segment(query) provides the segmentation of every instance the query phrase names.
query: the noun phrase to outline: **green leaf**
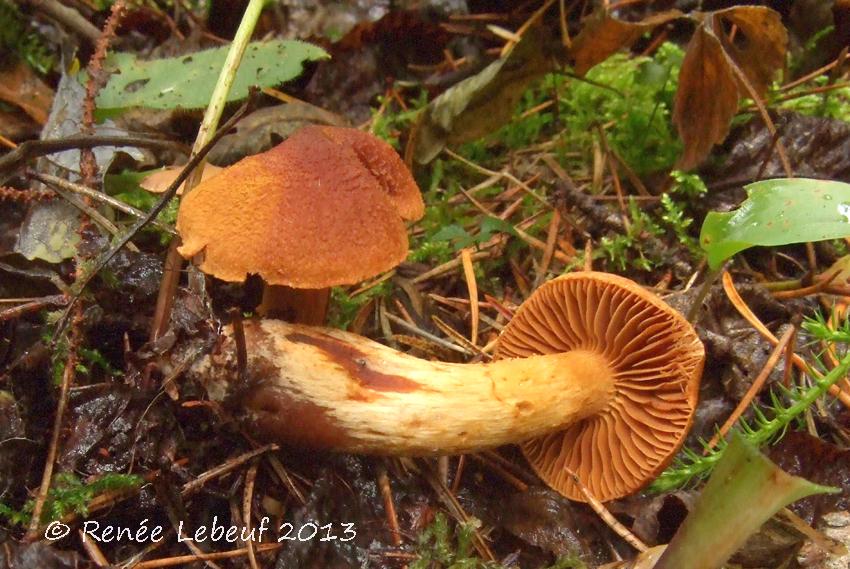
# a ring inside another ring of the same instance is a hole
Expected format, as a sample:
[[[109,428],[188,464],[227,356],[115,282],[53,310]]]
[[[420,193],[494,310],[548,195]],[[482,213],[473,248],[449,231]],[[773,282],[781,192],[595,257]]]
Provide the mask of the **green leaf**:
[[[707,215],[701,230],[700,243],[707,254],[709,264],[714,270],[738,252],[754,246],[774,246],[841,238],[850,235],[850,184],[840,182],[799,178],[801,179],[776,179],[758,182],[745,186],[749,197],[736,211],[723,213],[711,212]]]
[[[455,247],[458,249],[471,246],[475,241],[473,237],[461,226],[457,224],[451,224],[443,227],[434,234],[431,238],[431,240],[436,242],[443,241],[454,241]]]
[[[838,493],[840,489],[818,485],[784,472],[761,453],[737,431],[733,431],[732,439],[716,469],[686,520],[679,529],[656,565],[654,569],[678,569],[684,567],[692,569],[719,569],[728,559],[764,522],[785,505],[811,495],[825,493]]]
[[[112,114],[133,107],[143,107],[159,109],[188,108],[201,108],[207,106],[228,51],[229,45],[177,57],[145,61],[127,53],[110,54],[106,63],[113,71],[107,84],[101,91],[96,101],[99,115]],[[323,49],[305,42],[290,40],[276,40],[265,42],[253,42],[248,45],[228,97],[227,102],[244,99],[253,85],[263,87],[274,86],[297,77],[302,72],[304,63],[330,57]]]
[[[480,230],[476,240],[479,243],[483,243],[489,240],[493,233],[505,233],[516,236],[517,233],[514,227],[508,222],[499,218],[491,216],[487,216],[480,224]]]

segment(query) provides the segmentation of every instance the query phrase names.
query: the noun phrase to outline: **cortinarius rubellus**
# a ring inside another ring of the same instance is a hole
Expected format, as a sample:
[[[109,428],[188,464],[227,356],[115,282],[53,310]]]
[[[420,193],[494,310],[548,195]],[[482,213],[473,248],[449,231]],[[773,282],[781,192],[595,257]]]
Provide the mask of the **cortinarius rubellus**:
[[[178,251],[187,259],[199,255],[200,270],[226,281],[244,281],[249,272],[258,274],[266,282],[260,313],[269,316],[289,316],[302,323],[323,324],[330,286],[356,283],[391,269],[408,256],[407,230],[403,221],[421,218],[424,207],[419,189],[400,157],[390,145],[370,134],[355,129],[323,126],[305,126],[279,145],[263,153],[247,157],[199,185],[182,200],[176,225],[183,241]]]
[[[606,501],[632,493],[647,483],[665,467],[681,445],[692,421],[705,351],[690,323],[664,302],[627,279],[610,274],[583,272],[563,276],[541,286],[520,308],[502,333],[495,362],[461,365],[421,360],[351,333],[269,320],[244,322],[248,366],[242,380],[237,380],[234,340],[228,330],[221,352],[198,363],[193,370],[205,381],[212,397],[243,409],[256,432],[281,443],[367,454],[420,455],[457,453],[519,442],[526,457],[544,481],[570,499],[585,500],[568,472],[574,472],[594,497]]]

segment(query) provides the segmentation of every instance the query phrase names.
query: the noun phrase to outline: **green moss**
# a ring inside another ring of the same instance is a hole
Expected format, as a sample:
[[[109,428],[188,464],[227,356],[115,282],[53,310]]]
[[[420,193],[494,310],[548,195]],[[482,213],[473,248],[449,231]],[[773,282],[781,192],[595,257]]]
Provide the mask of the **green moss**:
[[[477,555],[473,546],[474,533],[481,525],[479,520],[473,518],[468,523],[458,524],[452,529],[447,518],[442,512],[437,512],[434,522],[417,537],[417,553],[419,557],[409,565],[410,569],[509,569],[502,564],[482,560]],[[586,565],[577,556],[561,556],[554,564],[542,569],[586,569]]]
[[[811,91],[813,87],[822,87],[829,84],[829,76],[823,75],[815,78],[812,82],[794,89],[787,93],[783,93],[783,97],[793,95],[795,97],[773,104],[776,108],[793,111],[804,115],[842,120],[850,122],[850,87],[843,87],[821,93],[811,94],[805,94]]]
[[[56,56],[46,40],[35,29],[25,16],[18,9],[14,4],[4,0],[0,0],[0,55],[0,64],[9,64],[6,54],[14,54],[24,61],[32,68],[43,74],[49,73],[56,64]]]
[[[328,321],[330,326],[342,329],[347,329],[357,314],[361,307],[373,298],[380,297],[385,297],[391,294],[392,290],[392,282],[385,281],[357,295],[350,295],[345,288],[339,287],[335,287],[331,289],[331,303],[329,308]]]
[[[566,86],[560,99],[560,113],[566,126],[567,144],[589,153],[593,147],[591,137],[597,136],[594,131],[599,125],[605,125],[607,141],[613,150],[639,175],[670,169],[681,154],[681,144],[672,126],[670,116],[678,83],[678,74],[683,56],[681,49],[673,44],[664,43],[653,58],[641,57],[630,58],[623,54],[615,55],[592,69],[587,75],[587,81],[573,80]]]
[[[118,491],[138,488],[143,482],[141,476],[110,473],[88,483],[83,483],[74,473],[60,473],[55,476],[44,505],[42,522],[60,519],[72,512],[85,517],[88,513],[88,506],[95,497],[109,491]],[[0,503],[0,514],[13,524],[24,525],[29,522],[34,508],[35,500],[28,500],[21,510],[16,510],[5,504]]]

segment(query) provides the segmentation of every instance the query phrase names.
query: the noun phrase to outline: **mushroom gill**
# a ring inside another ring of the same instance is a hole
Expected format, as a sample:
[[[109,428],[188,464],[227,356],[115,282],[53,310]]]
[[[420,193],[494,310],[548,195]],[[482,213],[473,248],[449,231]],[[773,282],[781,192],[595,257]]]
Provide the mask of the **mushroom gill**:
[[[522,443],[522,451],[539,476],[551,486],[571,499],[584,500],[569,471],[575,473],[593,496],[604,501],[627,495],[655,477],[670,461],[687,434],[696,404],[705,351],[690,325],[681,315],[631,281],[618,276],[600,273],[574,273],[546,283],[522,306],[503,332],[497,352],[497,358],[519,358],[577,350],[590,350],[603,355],[614,375],[615,395],[605,409],[566,428]]]

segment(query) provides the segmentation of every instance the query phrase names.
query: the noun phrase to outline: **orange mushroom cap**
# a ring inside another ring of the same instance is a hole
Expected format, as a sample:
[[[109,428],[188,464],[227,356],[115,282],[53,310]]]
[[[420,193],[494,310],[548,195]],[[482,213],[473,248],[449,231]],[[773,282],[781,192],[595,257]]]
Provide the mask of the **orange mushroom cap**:
[[[570,499],[586,501],[567,470],[574,472],[593,496],[605,501],[628,495],[652,480],[672,460],[688,432],[696,405],[704,358],[704,348],[690,324],[681,315],[655,296],[625,278],[605,273],[583,272],[564,276],[542,285],[528,301],[521,306],[502,334],[496,356],[505,358],[557,353],[577,349],[593,350],[605,356],[614,378],[616,393],[606,409],[561,431],[527,441],[521,445],[522,451],[534,469],[545,482]]]
[[[402,219],[416,219],[423,214],[424,206],[416,183],[396,152],[387,144],[366,133],[347,128],[310,126],[299,130],[284,142],[266,152],[243,159],[209,180],[201,183],[182,200],[176,227],[184,242],[178,250],[185,259],[204,252],[200,269],[225,281],[243,281],[249,272],[258,274],[269,284],[308,288],[318,288],[355,283],[393,267],[406,258],[408,250],[407,233]]]

